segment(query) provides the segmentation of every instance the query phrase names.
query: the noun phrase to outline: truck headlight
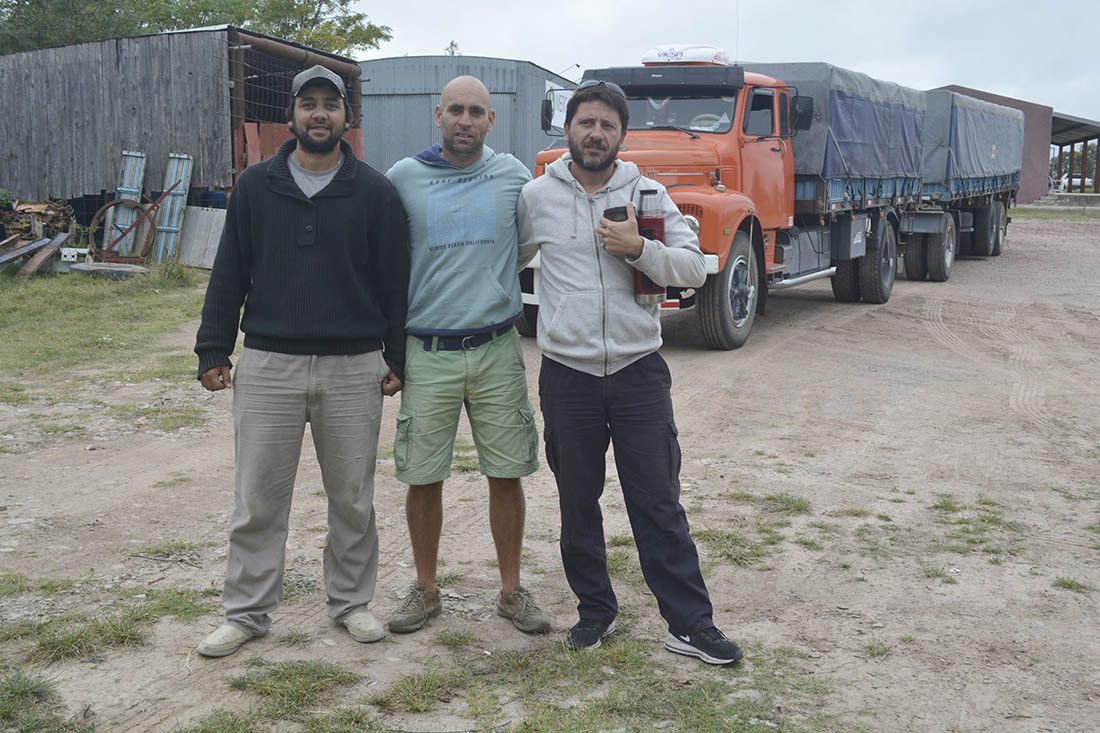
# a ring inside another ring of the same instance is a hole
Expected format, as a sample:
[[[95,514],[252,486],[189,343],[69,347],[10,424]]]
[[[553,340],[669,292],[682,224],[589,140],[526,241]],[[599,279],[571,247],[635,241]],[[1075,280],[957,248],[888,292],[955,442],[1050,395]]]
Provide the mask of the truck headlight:
[[[698,235],[700,231],[700,222],[695,216],[691,215],[684,215],[684,218],[689,227],[693,232],[694,234]]]

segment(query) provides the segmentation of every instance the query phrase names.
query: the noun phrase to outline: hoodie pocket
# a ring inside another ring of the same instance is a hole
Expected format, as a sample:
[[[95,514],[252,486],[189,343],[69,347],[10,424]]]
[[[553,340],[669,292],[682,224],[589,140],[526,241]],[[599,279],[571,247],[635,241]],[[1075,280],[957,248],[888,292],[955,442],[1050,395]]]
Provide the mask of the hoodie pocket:
[[[600,293],[589,291],[568,293],[562,295],[553,309],[553,316],[544,332],[545,348],[553,353],[571,357],[591,360],[601,358],[604,351]]]

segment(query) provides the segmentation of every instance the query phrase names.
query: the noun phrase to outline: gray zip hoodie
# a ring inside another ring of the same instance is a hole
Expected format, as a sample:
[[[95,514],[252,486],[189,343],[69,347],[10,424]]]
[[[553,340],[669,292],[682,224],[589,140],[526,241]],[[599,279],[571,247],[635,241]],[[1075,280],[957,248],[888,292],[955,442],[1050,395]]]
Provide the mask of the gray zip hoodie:
[[[645,307],[635,302],[633,269],[638,269],[661,286],[700,287],[705,279],[705,262],[696,237],[661,184],[642,176],[634,162],[617,161],[610,181],[590,197],[569,171],[569,153],[547,167],[546,174],[524,185],[516,208],[519,227],[519,260],[521,268],[540,252],[539,286],[538,345],[546,356],[578,371],[601,377],[613,374],[662,346],[659,305]],[[605,209],[633,202],[637,210],[640,190],[655,189],[660,192],[646,202],[648,211],[659,210],[665,218],[665,242],[645,239],[643,251],[637,259],[608,254],[594,232]]]

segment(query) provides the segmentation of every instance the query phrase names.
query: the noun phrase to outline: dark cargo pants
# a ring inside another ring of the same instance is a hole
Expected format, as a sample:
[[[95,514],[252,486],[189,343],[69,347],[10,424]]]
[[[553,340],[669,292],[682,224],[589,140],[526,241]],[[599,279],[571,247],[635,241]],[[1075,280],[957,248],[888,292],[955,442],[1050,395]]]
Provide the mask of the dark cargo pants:
[[[579,618],[609,623],[619,610],[608,572],[600,499],[604,488],[606,452],[610,441],[614,446],[615,462],[643,573],[672,634],[690,634],[713,626],[712,607],[699,567],[698,556],[679,497],[680,453],[671,400],[671,375],[661,355],[654,353],[607,377],[594,377],[543,357],[539,386],[548,464],[556,477],[561,513],[561,553],[567,579],[578,600]]]

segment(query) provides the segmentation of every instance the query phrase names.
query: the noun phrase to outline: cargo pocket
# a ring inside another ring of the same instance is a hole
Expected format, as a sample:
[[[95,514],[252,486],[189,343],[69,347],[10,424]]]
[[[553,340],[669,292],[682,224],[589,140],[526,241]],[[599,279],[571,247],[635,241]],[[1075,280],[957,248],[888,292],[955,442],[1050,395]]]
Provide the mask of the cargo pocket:
[[[529,464],[533,464],[537,463],[537,448],[538,438],[537,429],[534,418],[534,411],[532,406],[529,404],[523,406],[518,409],[522,435],[524,442],[524,448],[525,462]]]
[[[674,422],[670,421],[668,423],[669,432],[668,435],[669,462],[670,478],[672,485],[678,485],[678,478],[681,468],[682,459],[681,452],[678,440],[678,431]]]
[[[397,425],[394,444],[394,452],[395,466],[398,472],[406,471],[409,467],[410,445],[411,444],[410,433],[413,419],[411,415],[403,414],[399,412],[397,416]]]

